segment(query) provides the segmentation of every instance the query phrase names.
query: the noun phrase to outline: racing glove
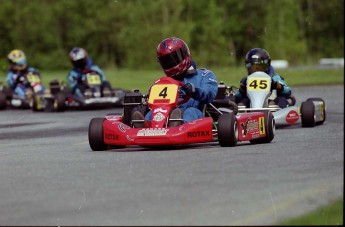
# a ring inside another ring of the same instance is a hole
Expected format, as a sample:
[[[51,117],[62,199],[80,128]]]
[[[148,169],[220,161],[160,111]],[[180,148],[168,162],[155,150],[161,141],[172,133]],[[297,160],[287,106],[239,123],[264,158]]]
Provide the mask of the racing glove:
[[[239,88],[239,92],[244,95],[246,94],[246,84],[242,83],[241,83]]]
[[[18,76],[15,81],[15,85],[17,86],[19,84],[23,84],[21,85],[28,86],[29,84],[29,82],[22,76]]]
[[[185,91],[187,95],[191,95],[195,93],[196,91],[195,86],[191,83],[187,83],[182,87],[183,88],[181,89]]]
[[[279,91],[283,90],[283,85],[278,82],[274,81],[273,80],[271,87],[271,89],[277,89],[275,90]]]
[[[78,84],[82,84],[83,83],[82,76],[80,73],[79,76],[78,74],[75,78],[74,76],[74,80],[76,80]]]

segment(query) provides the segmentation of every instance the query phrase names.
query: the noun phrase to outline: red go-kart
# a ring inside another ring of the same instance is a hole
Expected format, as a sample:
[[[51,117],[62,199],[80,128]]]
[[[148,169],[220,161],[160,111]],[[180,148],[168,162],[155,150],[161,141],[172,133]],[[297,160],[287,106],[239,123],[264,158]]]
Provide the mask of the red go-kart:
[[[247,113],[236,116],[232,110],[225,108],[217,108],[211,104],[204,108],[205,117],[173,127],[168,127],[170,119],[170,114],[176,106],[189,100],[190,96],[181,95],[180,90],[183,83],[168,77],[162,77],[153,84],[148,95],[141,95],[139,90],[126,94],[123,105],[125,111],[121,114],[109,114],[102,118],[94,118],[90,121],[88,134],[89,142],[91,149],[95,151],[107,150],[109,148],[118,148],[133,145],[145,146],[149,147],[156,146],[167,146],[211,142],[218,141],[221,146],[235,146],[238,141],[249,141],[252,143],[269,143],[274,139],[275,124],[273,116],[269,111]],[[152,112],[151,124],[149,128],[133,128],[133,121],[130,116],[134,107],[144,107],[149,108]]]

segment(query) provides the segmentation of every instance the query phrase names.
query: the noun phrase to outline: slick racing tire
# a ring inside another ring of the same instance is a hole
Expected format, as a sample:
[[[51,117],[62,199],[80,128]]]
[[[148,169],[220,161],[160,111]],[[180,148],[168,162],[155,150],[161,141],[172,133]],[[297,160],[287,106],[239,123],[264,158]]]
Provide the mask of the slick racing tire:
[[[302,102],[300,110],[301,111],[301,115],[302,127],[313,127],[316,125],[315,116],[315,107],[312,101],[304,101],[306,102]]]
[[[322,121],[317,122],[314,124],[318,125],[323,124],[326,119],[326,111],[325,102],[322,98],[312,97],[313,98],[309,98],[305,101],[319,101],[323,102],[324,107],[323,110],[323,116],[324,116]]]
[[[0,93],[0,110],[6,109],[7,105],[6,96],[2,93]]]
[[[267,110],[268,111],[263,111],[265,115],[264,116],[264,122],[265,126],[266,136],[258,139],[250,140],[250,143],[253,144],[269,143],[274,139],[275,129],[275,120],[273,115],[272,112]]]
[[[114,96],[114,94],[111,87],[110,83],[108,81],[104,81],[106,82],[103,82],[102,89],[102,97],[110,97]]]
[[[43,111],[44,109],[42,105],[43,99],[43,98],[37,95],[34,95],[32,98],[32,109],[34,112],[39,111]]]
[[[65,100],[66,102],[66,97],[64,93],[60,92],[59,92],[54,99],[53,104],[53,106],[54,110],[58,112],[62,112],[66,110],[66,105]]]
[[[103,123],[105,119],[106,118],[94,118],[90,121],[88,134],[89,144],[90,146],[93,151],[103,151],[107,149],[107,145],[104,143],[103,136]]]
[[[237,120],[234,114],[232,113],[227,113],[219,116],[218,121],[218,140],[221,147],[229,147],[236,146],[238,139],[238,131]]]

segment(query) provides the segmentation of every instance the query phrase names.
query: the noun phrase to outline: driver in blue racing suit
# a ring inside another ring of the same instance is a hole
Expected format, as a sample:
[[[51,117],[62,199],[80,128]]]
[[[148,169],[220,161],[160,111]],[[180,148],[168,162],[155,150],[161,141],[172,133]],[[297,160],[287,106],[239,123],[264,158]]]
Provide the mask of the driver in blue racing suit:
[[[182,39],[174,37],[164,39],[158,46],[157,51],[157,58],[160,65],[166,75],[184,83],[184,85],[181,89],[186,95],[190,95],[191,97],[187,102],[180,105],[171,112],[170,119],[183,119],[183,122],[189,122],[204,117],[202,112],[204,103],[205,104],[211,103],[214,99],[218,90],[218,85],[217,80],[213,72],[205,68],[197,69],[196,64],[191,57],[190,51],[187,45]],[[149,128],[151,119],[151,110],[145,115],[145,126]],[[133,119],[139,120],[144,118],[143,114],[138,111],[134,111],[132,118]],[[182,121],[170,121],[168,127],[174,127],[180,125]]]
[[[272,84],[271,89],[276,89],[277,93],[277,97],[274,101],[280,108],[284,108],[288,106],[288,100],[291,96],[291,89],[287,85],[283,77],[275,73],[273,68],[271,65],[271,59],[269,53],[265,49],[261,48],[253,48],[246,53],[245,60],[245,66],[249,75],[257,71],[261,71],[266,73],[271,76],[272,80]],[[237,104],[246,106],[248,109],[250,105],[250,101],[246,94],[247,76],[240,81],[240,86],[238,90],[235,95],[235,100]]]
[[[86,72],[91,71],[89,70],[98,72],[101,77],[101,81],[103,84],[106,82],[106,78],[104,73],[99,67],[99,66],[93,64],[92,59],[89,57],[87,52],[82,48],[78,47],[75,47],[70,51],[69,56],[70,60],[73,66],[72,70],[69,73],[67,77],[68,84],[69,84],[73,94],[78,94],[76,95],[82,96],[83,90],[84,92],[84,88],[82,85],[82,79]]]
[[[8,61],[10,65],[10,66],[7,72],[6,79],[7,83],[9,87],[14,93],[15,94],[22,97],[25,97],[26,93],[27,82],[24,78],[25,75],[31,72],[36,74],[40,77],[40,72],[36,69],[33,67],[27,65],[27,60],[25,55],[23,51],[18,49],[13,49],[8,55]],[[40,88],[42,93],[46,89],[42,86]]]

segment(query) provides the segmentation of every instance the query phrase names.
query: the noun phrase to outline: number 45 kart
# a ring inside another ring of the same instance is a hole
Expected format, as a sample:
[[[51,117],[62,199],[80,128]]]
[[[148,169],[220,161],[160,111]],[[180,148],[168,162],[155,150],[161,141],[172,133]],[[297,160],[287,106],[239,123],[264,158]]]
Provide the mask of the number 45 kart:
[[[281,108],[273,102],[276,97],[276,90],[271,91],[271,83],[272,79],[269,75],[263,72],[255,72],[247,77],[247,96],[250,101],[250,108],[246,108],[245,106],[238,106],[238,110],[239,114],[244,113],[256,111],[268,110],[272,112],[275,120],[276,126],[286,126],[296,124],[302,124],[302,127],[313,127],[316,125],[324,124],[323,123],[326,119],[326,114],[325,103],[323,99],[319,98],[309,98],[305,101],[301,103],[301,106],[295,106],[296,100],[293,95],[289,101],[289,106],[285,108]]]
[[[211,104],[204,109],[205,117],[187,123],[183,123],[183,119],[176,119],[171,114],[172,110],[178,105],[188,101],[190,97],[182,94],[181,90],[182,82],[177,81],[169,77],[162,77],[153,84],[151,88],[148,96],[141,94],[138,90],[126,94],[123,105],[124,107],[123,114],[109,114],[104,117],[91,119],[89,126],[88,137],[90,146],[92,150],[97,151],[105,150],[109,148],[118,148],[133,145],[145,146],[149,147],[156,146],[180,145],[218,141],[221,147],[235,146],[238,141],[249,141],[252,143],[268,143],[272,141],[274,137],[275,122],[272,114],[268,111],[256,112],[243,114],[236,116],[230,108],[217,108]],[[141,127],[134,127],[134,124],[139,123],[143,124],[145,120],[139,120],[131,119],[133,109],[141,109],[145,114],[149,107],[152,112],[151,126],[149,128]],[[173,127],[171,123],[177,121],[181,123],[177,126]],[[214,110],[213,116],[208,114],[210,108]]]

